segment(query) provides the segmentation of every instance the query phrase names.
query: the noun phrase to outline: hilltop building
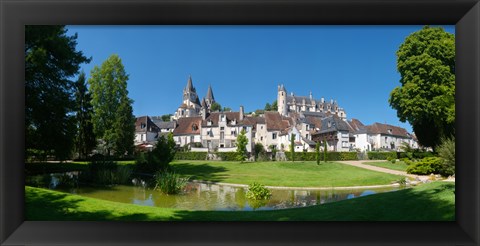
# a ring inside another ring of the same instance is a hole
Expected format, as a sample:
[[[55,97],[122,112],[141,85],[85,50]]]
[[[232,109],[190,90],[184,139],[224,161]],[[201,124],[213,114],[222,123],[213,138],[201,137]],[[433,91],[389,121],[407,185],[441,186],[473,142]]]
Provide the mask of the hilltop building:
[[[336,100],[331,100],[330,102],[326,102],[323,97],[320,100],[314,99],[311,92],[309,96],[295,96],[293,92],[288,96],[287,91],[283,84],[278,86],[277,101],[278,107],[278,111],[281,115],[285,116],[289,116],[292,112],[296,113],[307,112],[320,112],[330,114],[334,114],[342,119],[346,119],[347,116],[344,109],[339,107]]]

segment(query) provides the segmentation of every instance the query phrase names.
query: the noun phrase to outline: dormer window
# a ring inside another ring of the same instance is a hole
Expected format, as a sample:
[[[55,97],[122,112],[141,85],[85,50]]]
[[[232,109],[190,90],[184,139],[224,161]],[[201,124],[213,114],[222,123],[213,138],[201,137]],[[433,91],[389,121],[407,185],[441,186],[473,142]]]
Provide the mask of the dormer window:
[[[143,129],[147,126],[146,125],[145,123],[141,123],[141,129]]]
[[[212,121],[210,119],[207,121],[207,125],[210,126],[212,125]]]
[[[329,129],[332,125],[330,121],[327,123]]]
[[[192,131],[197,131],[198,129],[198,128],[197,124],[193,124],[192,127]]]
[[[226,118],[224,114],[223,113],[220,117],[220,119],[223,123],[224,122]]]
[[[392,134],[392,129],[388,129],[388,133],[391,134]]]

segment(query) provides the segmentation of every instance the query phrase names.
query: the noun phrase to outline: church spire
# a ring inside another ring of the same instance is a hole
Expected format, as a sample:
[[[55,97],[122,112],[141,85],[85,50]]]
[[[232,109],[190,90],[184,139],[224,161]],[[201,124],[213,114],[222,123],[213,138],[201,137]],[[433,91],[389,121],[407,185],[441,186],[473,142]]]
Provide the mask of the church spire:
[[[187,84],[186,90],[189,91],[195,91],[194,87],[193,87],[191,75],[189,75],[189,78]]]
[[[206,99],[209,99],[210,101],[214,101],[214,98],[211,86],[210,84],[207,92]]]

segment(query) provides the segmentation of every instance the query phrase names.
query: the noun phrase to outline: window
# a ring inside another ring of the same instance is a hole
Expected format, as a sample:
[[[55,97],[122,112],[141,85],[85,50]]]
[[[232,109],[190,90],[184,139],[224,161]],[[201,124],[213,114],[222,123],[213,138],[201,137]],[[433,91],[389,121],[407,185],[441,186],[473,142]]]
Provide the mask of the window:
[[[344,141],[342,141],[342,147],[347,148],[349,147],[348,142]]]
[[[387,143],[387,137],[385,137],[385,143]]]
[[[277,137],[277,133],[272,133],[272,139],[276,139]]]
[[[145,123],[141,123],[141,129],[143,129],[147,126],[146,125]]]
[[[198,130],[198,128],[197,124],[193,124],[192,127],[192,131],[194,131]]]
[[[224,132],[221,132],[220,135],[220,140],[223,141],[224,139]]]
[[[308,131],[310,127],[307,123],[306,128],[307,132]]]
[[[309,134],[306,134],[306,139],[309,139]]]
[[[263,141],[263,137],[264,136],[260,137],[260,140]]]
[[[220,130],[224,130],[224,127],[220,127]]]
[[[194,136],[190,136],[190,142],[193,143],[194,141]]]

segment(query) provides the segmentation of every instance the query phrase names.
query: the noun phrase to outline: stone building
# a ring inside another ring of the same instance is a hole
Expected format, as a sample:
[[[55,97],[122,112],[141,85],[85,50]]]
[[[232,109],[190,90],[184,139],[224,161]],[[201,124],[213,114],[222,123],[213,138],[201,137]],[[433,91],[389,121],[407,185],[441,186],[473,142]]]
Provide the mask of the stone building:
[[[277,99],[278,111],[281,115],[286,116],[293,112],[297,113],[306,112],[321,112],[326,113],[328,112],[336,115],[342,119],[346,119],[347,115],[346,116],[345,110],[338,105],[337,101],[332,99],[330,102],[326,102],[323,97],[320,100],[314,99],[311,92],[309,96],[296,96],[292,93],[288,96],[287,91],[283,84],[278,86]]]

